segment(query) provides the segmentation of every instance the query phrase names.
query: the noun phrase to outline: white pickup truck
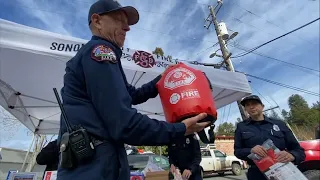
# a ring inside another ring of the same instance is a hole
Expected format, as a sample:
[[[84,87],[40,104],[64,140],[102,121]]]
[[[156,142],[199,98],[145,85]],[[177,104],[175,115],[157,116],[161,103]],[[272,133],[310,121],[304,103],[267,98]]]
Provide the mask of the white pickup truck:
[[[218,150],[211,146],[207,146],[206,148],[201,148],[202,161],[201,161],[200,165],[202,169],[202,176],[208,175],[214,173],[218,173],[219,175],[223,175],[227,171],[231,171],[235,175],[241,175],[243,169],[247,168],[245,162],[241,160],[234,156],[227,156],[225,153]]]

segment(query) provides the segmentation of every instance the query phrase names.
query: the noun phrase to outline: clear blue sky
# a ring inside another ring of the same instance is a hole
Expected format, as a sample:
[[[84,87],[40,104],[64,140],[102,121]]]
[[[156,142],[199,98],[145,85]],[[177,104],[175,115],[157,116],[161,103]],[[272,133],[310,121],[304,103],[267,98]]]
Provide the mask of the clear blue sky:
[[[221,59],[209,59],[209,55],[219,47],[208,48],[218,41],[212,28],[208,30],[202,27],[209,12],[207,4],[215,5],[216,1],[212,0],[120,0],[119,2],[124,5],[132,5],[140,11],[140,22],[136,25],[131,27],[131,31],[127,35],[126,46],[136,49],[151,51],[156,47],[162,47],[165,53],[176,58],[194,60],[205,62],[217,62]],[[237,44],[250,49],[319,17],[319,1],[307,0],[303,1],[295,0],[266,0],[262,1],[252,0],[241,1],[237,0],[226,0],[218,15],[218,19],[224,21],[230,30],[239,32],[238,36],[234,38],[233,44]],[[87,14],[90,4],[93,0],[12,0],[0,2],[0,18],[41,29],[66,35],[87,39],[91,37],[87,24]],[[256,51],[259,53],[288,62],[319,70],[319,21],[307,27],[269,44]],[[257,76],[318,93],[319,89],[319,73],[305,70],[253,54],[232,60],[237,70]],[[297,93],[305,97],[309,104],[319,100],[319,97],[309,95],[264,82],[256,79],[248,78],[251,82],[254,94],[261,93],[267,100],[263,99],[267,108],[277,104],[283,109],[287,109],[287,99],[292,94]],[[27,136],[27,130],[20,125],[8,127],[2,123],[0,127],[0,146],[26,149],[31,140],[31,136]],[[227,122],[234,122],[239,115],[236,104],[232,104],[218,110],[219,118],[218,123]],[[236,48],[229,46],[229,50],[235,55],[243,51]]]

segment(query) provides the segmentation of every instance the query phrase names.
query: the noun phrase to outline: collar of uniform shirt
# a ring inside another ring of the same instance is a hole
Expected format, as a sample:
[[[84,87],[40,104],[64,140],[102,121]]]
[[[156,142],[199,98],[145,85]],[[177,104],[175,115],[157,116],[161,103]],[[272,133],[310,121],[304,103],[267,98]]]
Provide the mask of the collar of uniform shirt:
[[[264,115],[264,120],[262,120],[273,124],[271,121],[271,119]],[[249,119],[245,120],[245,124],[247,125],[252,122],[254,122],[254,119],[253,121],[250,117]],[[262,122],[262,121],[261,120],[261,122]]]
[[[106,41],[114,46],[115,49],[113,49],[117,52],[115,52],[118,58],[119,55],[121,59],[122,52],[121,48],[117,45],[114,43],[104,38],[94,35],[93,35],[91,39],[92,40],[102,40]]]

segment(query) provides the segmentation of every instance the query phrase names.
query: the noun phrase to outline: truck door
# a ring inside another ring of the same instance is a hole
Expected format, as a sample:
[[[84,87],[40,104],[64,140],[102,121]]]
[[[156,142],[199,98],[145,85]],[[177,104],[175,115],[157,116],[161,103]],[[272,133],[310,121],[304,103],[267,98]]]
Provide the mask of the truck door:
[[[227,168],[226,165],[226,155],[220,151],[218,150],[214,150],[214,154],[216,158],[217,164],[218,167],[219,165],[220,169],[221,170],[225,170]],[[219,170],[219,169],[215,169],[218,170]]]
[[[211,155],[210,151],[205,149],[206,150],[201,150],[202,159],[200,164],[202,167],[204,171],[210,171],[214,170],[214,160],[212,156]]]

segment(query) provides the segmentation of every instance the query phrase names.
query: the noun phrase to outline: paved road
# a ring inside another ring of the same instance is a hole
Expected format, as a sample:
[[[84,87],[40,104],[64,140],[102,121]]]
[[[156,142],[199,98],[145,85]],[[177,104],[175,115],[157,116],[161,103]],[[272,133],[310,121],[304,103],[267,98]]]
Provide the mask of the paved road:
[[[224,176],[220,176],[216,174],[213,175],[209,177],[204,178],[204,180],[245,180],[247,179],[245,173],[247,171],[243,171],[242,175],[238,176],[231,175],[233,174],[230,172],[226,172]]]

